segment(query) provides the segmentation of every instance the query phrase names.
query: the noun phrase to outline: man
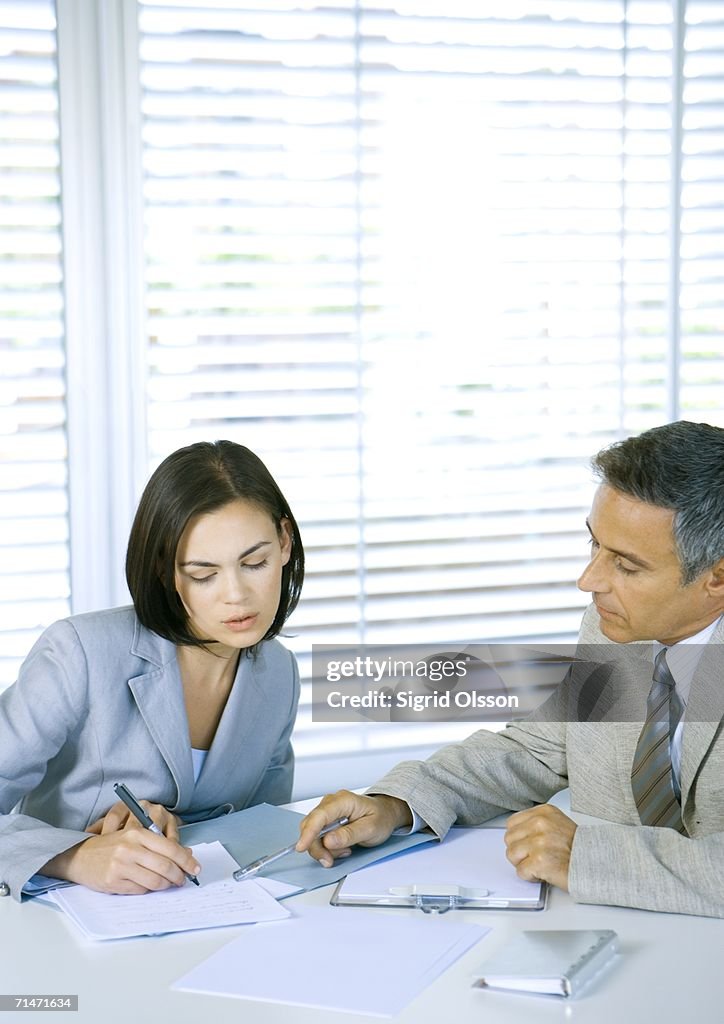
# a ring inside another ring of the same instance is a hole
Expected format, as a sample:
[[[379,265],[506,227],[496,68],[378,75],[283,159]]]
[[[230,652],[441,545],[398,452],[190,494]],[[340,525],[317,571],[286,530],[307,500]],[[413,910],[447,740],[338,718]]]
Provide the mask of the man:
[[[642,687],[628,686],[635,719],[616,722],[525,719],[498,733],[480,730],[461,743],[443,748],[426,762],[403,762],[362,797],[346,791],[327,796],[304,820],[299,845],[328,867],[354,844],[377,845],[395,829],[428,826],[442,839],[452,824],[475,825],[511,809],[505,836],[508,857],[522,879],[541,879],[570,892],[576,901],[724,917],[724,675],[721,658],[724,622],[724,429],[682,421],[653,429],[603,450],[592,461],[600,481],[587,523],[591,537],[591,558],[577,585],[593,597],[580,629],[579,644],[598,646],[601,655],[622,653],[646,660],[646,680]],[[569,785],[572,810],[604,820],[580,825],[546,800]],[[344,816],[350,823],[317,840],[323,825]]]

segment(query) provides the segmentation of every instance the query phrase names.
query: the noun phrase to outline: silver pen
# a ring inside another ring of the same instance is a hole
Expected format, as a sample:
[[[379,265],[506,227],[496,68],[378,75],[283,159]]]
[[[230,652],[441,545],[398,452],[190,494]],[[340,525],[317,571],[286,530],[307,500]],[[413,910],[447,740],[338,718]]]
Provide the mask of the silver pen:
[[[240,881],[248,879],[270,864],[294,851],[296,847],[296,842],[280,850],[260,858],[236,870],[232,876],[235,881]],[[318,835],[318,839],[339,827],[348,823],[349,818],[341,818],[329,824],[322,829]]]

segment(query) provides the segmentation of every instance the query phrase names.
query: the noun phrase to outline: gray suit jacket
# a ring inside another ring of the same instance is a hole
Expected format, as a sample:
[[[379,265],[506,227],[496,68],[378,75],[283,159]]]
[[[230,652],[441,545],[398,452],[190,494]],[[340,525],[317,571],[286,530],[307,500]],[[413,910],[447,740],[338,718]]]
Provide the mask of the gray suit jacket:
[[[0,877],[18,900],[24,883],[50,859],[88,836],[83,830],[117,802],[112,785],[123,780],[138,797],[162,804],[186,821],[199,820],[262,802],[281,803],[290,800],[293,772],[293,754],[290,741],[299,695],[299,676],[294,656],[275,640],[263,643],[256,658],[240,657],[236,678],[200,776],[194,785],[190,739],[175,645],[140,625],[131,607],[75,616],[55,623],[40,637],[22,666],[18,681],[0,696]]]
[[[651,683],[651,644],[624,645],[646,662],[646,670],[631,681],[624,713],[600,721],[524,720],[496,734],[482,729],[461,743],[445,747],[426,762],[403,762],[369,790],[402,798],[442,838],[453,823],[474,826],[505,811],[520,810],[549,800],[558,791],[570,785],[571,809],[606,820],[601,824],[580,824],[575,835],[569,873],[570,892],[577,901],[719,917],[724,917],[724,648],[724,619],[703,653],[693,681],[683,727],[681,777],[683,818],[688,837],[669,829],[641,825],[632,791],[630,776],[635,748],[646,712],[646,699]],[[597,646],[605,661],[608,641],[599,631],[597,614],[591,605],[584,618],[578,642]]]

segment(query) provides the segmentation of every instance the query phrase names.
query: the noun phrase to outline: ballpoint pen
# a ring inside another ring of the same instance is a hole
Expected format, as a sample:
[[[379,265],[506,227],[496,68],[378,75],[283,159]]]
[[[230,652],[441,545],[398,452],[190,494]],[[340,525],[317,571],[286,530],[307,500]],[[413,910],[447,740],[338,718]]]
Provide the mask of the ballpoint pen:
[[[296,842],[284,848],[268,855],[262,857],[233,872],[233,879],[236,881],[241,881],[249,878],[265,867],[295,850],[296,846]],[[319,832],[318,839],[339,827],[348,823],[349,818],[341,818],[330,823]]]
[[[121,783],[116,783],[113,787],[117,795],[141,824],[145,828],[157,835],[163,836],[163,832],[153,821],[140,805],[137,800],[125,784]],[[184,872],[187,879],[199,887],[200,884],[196,875]]]

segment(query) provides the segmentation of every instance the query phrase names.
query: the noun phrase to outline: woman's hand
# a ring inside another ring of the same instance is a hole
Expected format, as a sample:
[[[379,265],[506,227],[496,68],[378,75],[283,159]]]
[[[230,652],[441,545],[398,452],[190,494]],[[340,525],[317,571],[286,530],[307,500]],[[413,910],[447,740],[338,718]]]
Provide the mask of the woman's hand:
[[[93,836],[54,858],[41,869],[42,873],[82,884],[97,891],[119,894],[140,894],[186,884],[186,874],[197,874],[200,868],[189,849],[178,843],[180,819],[161,805],[141,799],[140,804],[163,833],[161,837],[143,827],[122,801],[115,803],[105,815],[87,828]]]
[[[84,830],[97,835],[104,835],[114,832],[129,829],[143,829],[143,827],[122,801],[117,801],[104,816]],[[145,799],[138,802],[166,837],[178,841],[180,820],[162,805],[151,803]]]
[[[158,836],[145,828],[124,828],[93,836],[52,859],[40,870],[44,874],[82,884],[97,891],[116,894],[140,894],[184,885],[186,881],[185,873],[198,874],[200,870],[191,850],[178,844],[174,839]]]

